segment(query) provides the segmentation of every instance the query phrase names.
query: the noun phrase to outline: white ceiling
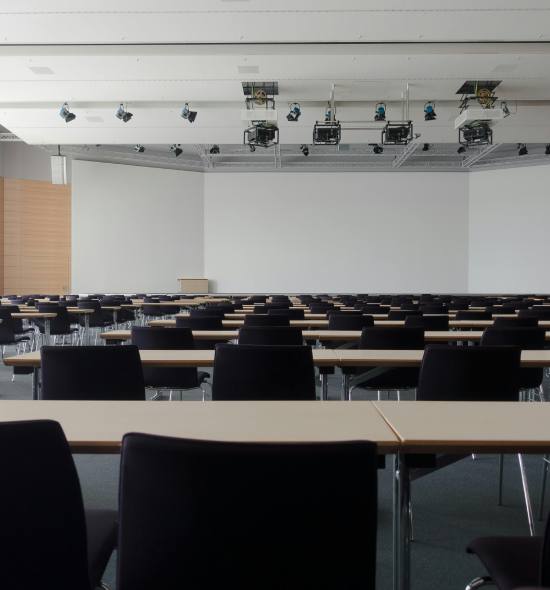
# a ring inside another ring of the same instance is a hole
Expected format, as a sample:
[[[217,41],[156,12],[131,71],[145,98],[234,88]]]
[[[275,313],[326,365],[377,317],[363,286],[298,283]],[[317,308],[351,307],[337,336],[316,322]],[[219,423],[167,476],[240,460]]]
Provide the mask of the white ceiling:
[[[310,143],[313,121],[321,119],[331,84],[335,83],[339,118],[344,121],[371,120],[376,100],[388,101],[390,119],[401,119],[399,100],[406,81],[410,84],[413,119],[423,141],[455,143],[457,138],[452,123],[458,112],[456,90],[467,79],[503,79],[497,94],[511,103],[516,114],[497,126],[494,137],[501,142],[527,141],[544,143],[550,140],[550,3],[546,0],[488,0],[484,2],[440,0],[388,0],[382,3],[369,0],[301,0],[203,0],[199,2],[159,0],[152,7],[150,2],[62,0],[24,0],[0,0],[0,123],[29,143],[44,144],[237,144],[242,142],[242,80],[275,80],[279,82],[278,108],[282,143]],[[347,144],[378,141],[379,131],[345,131]],[[300,101],[304,113],[297,124],[288,123],[285,117],[289,102]],[[421,111],[426,100],[437,100],[438,121],[425,123]],[[193,126],[178,116],[182,105],[187,99],[199,113]],[[127,125],[113,117],[120,101],[126,102],[134,117]],[[67,100],[78,118],[67,125],[58,115],[59,106]]]

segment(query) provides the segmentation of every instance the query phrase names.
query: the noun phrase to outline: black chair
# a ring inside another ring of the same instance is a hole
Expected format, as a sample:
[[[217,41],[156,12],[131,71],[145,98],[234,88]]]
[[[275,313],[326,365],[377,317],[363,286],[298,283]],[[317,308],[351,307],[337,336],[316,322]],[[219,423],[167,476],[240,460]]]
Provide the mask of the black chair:
[[[535,317],[495,317],[493,322],[493,326],[501,328],[506,327],[538,327],[538,319]]]
[[[455,317],[456,320],[468,320],[472,321],[483,320],[491,320],[492,316],[491,312],[482,311],[464,310],[458,310]]]
[[[405,320],[405,327],[410,327],[421,328],[425,331],[449,331],[449,319],[448,315],[426,315],[424,316],[408,316]]]
[[[420,309],[423,314],[445,314],[448,312],[448,308],[443,304],[437,304],[424,304],[420,306]]]
[[[390,310],[388,313],[388,320],[394,320],[401,321],[405,319],[410,316],[421,316],[422,312],[418,310]]]
[[[210,307],[202,309],[191,309],[188,315],[192,318],[207,317],[218,317],[222,319],[224,318],[226,312],[223,308]]]
[[[195,343],[191,329],[187,328],[139,327],[133,326],[131,333],[131,342],[141,350],[195,350]],[[144,367],[143,372],[145,387],[157,390],[156,399],[160,398],[159,389],[170,390],[170,399],[172,399],[172,390],[180,391],[200,388],[202,383],[210,376],[205,372],[199,372],[193,367]],[[204,390],[202,396],[204,400]]]
[[[546,333],[544,329],[537,327],[520,327],[516,328],[491,326],[485,329],[481,341],[481,345],[499,345],[516,346],[523,350],[543,350],[545,347],[545,339]],[[542,402],[544,399],[542,386],[543,376],[543,368],[524,368],[520,370],[520,390],[536,390],[528,393],[537,394]]]
[[[346,311],[341,313],[331,313],[328,317],[328,330],[342,330],[361,331],[365,328],[374,326],[374,320],[372,316],[350,314]]]
[[[476,578],[469,583],[468,588],[479,588],[485,585],[494,585],[500,590],[544,590],[550,586],[550,521],[546,521],[544,537],[484,537],[478,538],[469,543],[466,549],[468,553],[476,555],[485,567],[489,575]]]
[[[291,345],[295,346],[304,344],[302,333],[301,329],[293,327],[269,326],[267,327],[257,326],[251,327],[244,327],[239,330],[238,344],[257,345]]]
[[[269,316],[280,316],[287,317],[290,321],[290,319],[295,320],[304,319],[304,309],[292,308],[269,308],[267,312]]]
[[[375,590],[377,508],[377,468],[376,445],[368,442],[259,444],[198,441],[129,433],[123,439],[120,484],[120,510],[117,589],[122,590],[197,588],[212,590],[225,587],[250,590],[259,586],[270,589],[327,588]],[[361,539],[360,543],[334,543],[335,539]],[[329,545],[331,559],[319,559]],[[160,493],[162,500],[151,502]]]
[[[223,318],[218,316],[200,316],[196,317],[186,316],[181,317],[176,317],[176,328],[189,328],[193,331],[219,331],[223,330]],[[219,339],[212,338],[214,339],[195,341],[196,348],[201,349],[214,349],[216,344],[220,343],[227,342],[227,338]]]
[[[58,336],[62,336],[62,342],[65,343],[65,337],[69,336],[71,340],[78,336],[79,329],[71,327],[72,321],[66,307],[63,306],[58,303],[38,303],[37,308],[39,312],[48,313],[55,313],[56,317],[50,319],[50,335],[54,337],[54,344],[55,344]],[[38,326],[40,334],[45,335],[45,323],[43,319],[38,318],[32,322]]]
[[[372,377],[368,375],[372,370],[366,371],[361,367],[343,368],[343,374],[353,374],[357,375],[353,381],[347,395],[351,399],[352,393],[357,387],[370,390],[376,390],[378,399],[380,399],[382,391],[396,391],[398,399],[400,399],[400,391],[404,389],[415,389],[418,383],[419,369],[415,368],[389,368],[379,375]],[[424,328],[374,326],[365,328],[362,333],[359,345],[359,349],[390,350],[410,350],[424,349]],[[376,367],[376,371],[381,370]]]
[[[521,318],[533,317],[539,320],[546,320],[546,321],[550,320],[550,308],[540,308],[538,309],[520,309],[518,312],[518,317]]]
[[[2,524],[2,537],[0,561],[3,588],[75,590],[93,590],[101,585],[101,578],[116,543],[116,512],[108,510],[84,510],[80,484],[71,452],[59,423],[47,420],[0,423],[0,445],[4,450],[0,457],[0,471],[5,482],[0,493],[0,517]]]
[[[212,400],[316,400],[316,395],[313,360],[311,346],[267,346],[218,344],[216,348],[214,363],[212,394]]]
[[[421,366],[416,395],[417,400],[440,401],[518,401],[519,397],[520,361],[521,351],[519,347],[507,346],[497,346],[457,347],[441,345],[430,345],[426,347]]]
[[[0,347],[2,358],[4,357],[6,345],[16,345],[16,353],[18,355],[22,344],[24,349],[28,343],[32,340],[31,335],[24,332],[17,334],[17,320],[11,317],[11,313],[5,313],[5,312],[0,315]]]
[[[287,316],[262,314],[249,314],[245,316],[244,323],[244,327],[254,326],[273,327],[277,326],[288,327],[290,326],[289,318]]]
[[[40,349],[42,374],[40,398],[54,400],[145,400],[145,389],[141,362],[137,346],[127,346],[44,346]]]

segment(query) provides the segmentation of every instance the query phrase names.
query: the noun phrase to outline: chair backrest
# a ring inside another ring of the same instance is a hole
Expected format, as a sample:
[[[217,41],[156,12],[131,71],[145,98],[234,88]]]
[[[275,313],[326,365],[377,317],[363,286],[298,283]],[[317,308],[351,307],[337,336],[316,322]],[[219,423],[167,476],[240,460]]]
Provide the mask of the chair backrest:
[[[310,346],[269,346],[218,344],[215,353],[212,392],[212,400],[315,400],[316,397],[312,351]]]
[[[213,442],[168,438],[144,434],[127,434],[123,440],[120,483],[120,506],[117,590],[149,590],[153,588],[199,588],[206,590],[237,588],[248,590],[261,587],[273,590],[284,588],[330,588],[375,590],[377,508],[377,469],[376,446],[368,442],[262,444]],[[360,543],[334,543],[335,539],[361,539]],[[330,558],[320,559],[330,545]],[[150,502],[153,497],[160,497],[161,501]]]
[[[185,327],[166,328],[162,327],[144,327],[132,326],[131,339],[132,343],[142,350],[191,350],[196,348],[191,328]],[[159,387],[175,389],[188,389],[198,387],[197,369],[193,367],[149,367],[143,366],[143,374],[145,385],[151,387]]]
[[[543,328],[535,327],[498,327],[492,326],[486,328],[481,339],[481,344],[486,345],[503,345],[516,346],[526,350],[542,350],[545,346],[545,340],[546,332]]]
[[[420,306],[420,310],[421,310],[423,314],[443,314],[447,313],[447,307],[443,304],[438,304],[432,303],[434,304],[425,304]]]
[[[374,326],[374,321],[373,316],[348,314],[347,311],[343,313],[331,314],[328,317],[328,330],[356,330],[360,331],[367,327]]]
[[[550,308],[539,308],[537,309],[520,309],[518,312],[518,317],[522,318],[529,317],[534,317],[540,320],[550,320]]]
[[[541,545],[541,550],[539,562],[540,563],[539,576],[539,582],[541,587],[550,587],[550,514],[546,521],[543,541]]]
[[[301,329],[293,327],[279,326],[254,326],[250,327],[244,327],[239,330],[238,344],[261,345],[303,345],[303,338]]]
[[[425,315],[423,316],[408,316],[405,320],[405,327],[415,327],[430,331],[449,331],[449,319],[448,315]]]
[[[284,326],[289,327],[290,325],[288,316],[281,315],[255,314],[247,314],[244,320],[244,327],[255,326]]]
[[[189,328],[192,330],[222,330],[223,328],[222,318],[218,316],[199,316],[197,317],[187,316],[176,317],[176,328]]]
[[[385,350],[383,349],[407,350],[424,349],[424,328],[402,327],[394,327],[374,326],[363,329],[359,346],[362,349],[372,349]]]
[[[404,320],[410,316],[421,316],[422,312],[418,310],[390,310],[388,313],[388,320]]]
[[[137,346],[45,346],[41,348],[42,383],[40,393],[41,399],[65,400],[145,400],[145,393],[142,366]]]
[[[2,539],[0,561],[2,587],[27,589],[36,588],[55,588],[59,590],[90,590],[88,575],[86,524],[79,480],[70,450],[60,425],[56,422],[46,420],[38,421],[0,423],[0,446],[6,451],[0,454],[0,471],[5,482],[0,493],[0,517],[2,524]]]
[[[226,312],[223,308],[211,307],[203,309],[191,309],[189,313],[191,318],[200,317],[218,317],[223,319]]]
[[[304,309],[284,308],[268,308],[268,315],[273,316],[282,316],[286,317],[290,319],[304,319]]]
[[[520,377],[520,363],[521,351],[519,347],[497,346],[486,346],[464,347],[431,345],[426,348],[423,358],[417,390],[417,400],[441,401],[518,401]]]
[[[495,317],[493,323],[493,327],[538,327],[538,319],[535,317]]]
[[[493,318],[491,312],[482,311],[464,310],[458,310],[456,314],[456,320],[489,320]]]

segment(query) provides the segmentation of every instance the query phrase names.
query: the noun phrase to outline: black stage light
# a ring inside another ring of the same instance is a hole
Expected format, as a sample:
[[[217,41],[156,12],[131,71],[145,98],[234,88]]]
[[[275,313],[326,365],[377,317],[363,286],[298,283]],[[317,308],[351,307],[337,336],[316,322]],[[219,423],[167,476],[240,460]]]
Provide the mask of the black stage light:
[[[299,104],[300,103],[292,103],[289,108],[289,112],[287,115],[287,120],[291,122],[297,122],[301,114],[301,108]]]
[[[309,157],[309,149],[307,145],[303,144],[300,147],[300,149],[303,155],[307,157],[308,155]]]
[[[63,118],[66,123],[68,123],[76,119],[76,115],[75,114],[70,112],[68,103],[66,101],[62,106],[59,112],[59,115]]]
[[[373,147],[373,153],[379,155],[377,154],[382,154],[384,151],[384,149],[382,145],[378,144],[374,144]]]
[[[374,119],[376,121],[385,121],[386,119],[386,104],[384,103],[378,103],[375,108],[375,112]]]
[[[219,154],[220,152],[220,147],[217,145],[212,145],[212,146],[209,151],[210,154],[215,155]]]
[[[519,143],[518,146],[518,156],[521,156],[528,155],[528,151],[527,147],[525,143]]]
[[[116,117],[126,123],[132,119],[133,115],[133,114],[128,111],[124,106],[121,102],[115,114]]]
[[[436,119],[437,115],[435,111],[435,103],[431,101],[428,102],[424,104],[424,115],[425,121],[431,121]]]
[[[550,144],[546,144],[545,149],[545,155],[550,155]]]
[[[461,144],[457,150],[457,153],[461,154],[465,153],[466,149],[466,146],[462,145]]]
[[[174,144],[170,146],[170,151],[171,151],[175,154],[175,158],[176,157],[180,156],[183,152],[183,151],[180,146],[180,144]]]
[[[422,151],[426,152],[430,150],[430,146],[431,147],[429,143],[424,143],[422,149]]]
[[[273,124],[265,122],[257,122],[252,126],[244,131],[243,143],[256,147],[258,146],[266,148],[270,147],[279,143],[279,130],[277,126]]]
[[[185,103],[181,113],[181,117],[187,120],[192,124],[195,120],[198,112],[190,110],[189,104]]]
[[[133,149],[134,149],[135,152],[139,153],[143,153],[145,152],[145,148],[144,146],[140,144],[136,144]]]
[[[313,145],[339,145],[341,138],[341,124],[337,121],[332,121],[320,122],[318,120],[314,126],[313,135]]]

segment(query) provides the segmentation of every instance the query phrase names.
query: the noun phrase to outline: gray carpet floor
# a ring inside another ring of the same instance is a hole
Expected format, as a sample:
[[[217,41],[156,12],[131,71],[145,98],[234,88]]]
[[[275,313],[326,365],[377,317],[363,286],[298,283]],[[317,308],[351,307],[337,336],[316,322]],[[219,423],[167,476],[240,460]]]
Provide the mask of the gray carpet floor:
[[[496,506],[498,474],[498,457],[485,455],[474,461],[468,458],[415,482],[412,488],[415,536],[412,551],[412,586],[414,590],[427,589],[460,590],[472,578],[485,572],[476,558],[465,553],[465,545],[475,537],[489,535],[524,535],[528,534],[517,460],[513,455],[505,457],[504,507]],[[90,508],[115,508],[117,503],[119,457],[106,455],[76,455],[75,459],[81,481],[86,506]],[[392,515],[391,460],[387,460],[386,469],[379,471],[379,518],[377,572],[377,589],[390,590],[392,583],[392,556],[391,521]],[[17,376],[16,381],[11,383],[11,370],[0,364],[0,399],[31,399],[31,377]],[[541,456],[526,456],[526,464],[534,507],[538,509],[542,466]],[[108,567],[104,579],[111,589],[115,589],[115,556]],[[338,398],[340,383],[339,376],[335,375],[329,379],[330,397]],[[356,398],[372,399],[372,395],[365,392],[356,394]],[[334,543],[346,543],[346,539],[335,539]],[[542,523],[537,523],[538,531],[542,532]],[[330,546],[326,555],[330,557]]]

